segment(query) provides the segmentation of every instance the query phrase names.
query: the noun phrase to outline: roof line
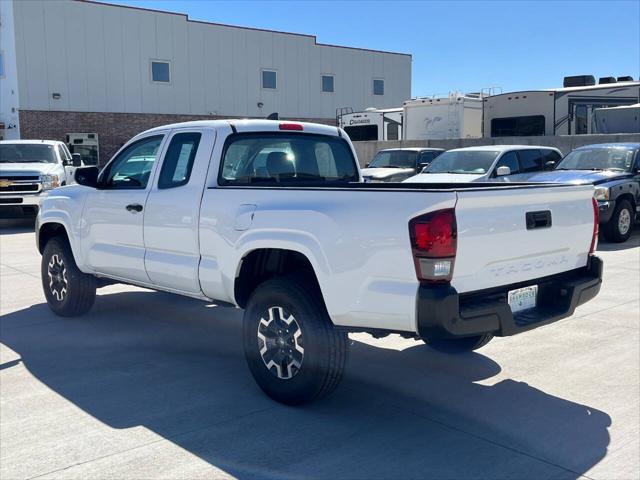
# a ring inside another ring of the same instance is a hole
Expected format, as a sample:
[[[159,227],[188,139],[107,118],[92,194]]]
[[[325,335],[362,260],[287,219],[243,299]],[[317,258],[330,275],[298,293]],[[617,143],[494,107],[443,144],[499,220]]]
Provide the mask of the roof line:
[[[72,0],[77,2],[108,6],[117,7],[141,11],[160,13],[185,17],[186,22],[196,23],[224,27],[241,29],[255,31],[288,35],[312,38],[316,46],[322,46],[347,49],[370,52],[405,56],[412,57],[411,53],[394,52],[382,50],[364,48],[322,43],[318,43],[316,35],[290,32],[262,28],[241,26],[201,20],[193,20],[189,18],[188,14],[150,8],[127,5],[110,3],[100,0]]]

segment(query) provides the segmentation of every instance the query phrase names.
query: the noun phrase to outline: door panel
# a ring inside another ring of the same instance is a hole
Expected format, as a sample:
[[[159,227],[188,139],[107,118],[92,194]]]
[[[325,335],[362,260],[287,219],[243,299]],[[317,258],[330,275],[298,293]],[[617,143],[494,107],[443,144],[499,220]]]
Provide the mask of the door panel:
[[[199,223],[200,205],[211,154],[215,141],[215,131],[190,129],[171,132],[156,184],[152,186],[145,209],[144,232],[146,253],[145,266],[152,283],[164,287],[192,293],[201,293],[198,277],[198,270],[200,259],[199,234]]]
[[[84,229],[82,248],[87,263],[95,272],[121,277],[129,280],[149,283],[149,278],[145,272],[143,226],[144,210],[157,158],[164,135],[154,135],[137,141],[126,147],[109,163],[101,173],[99,180],[101,188],[95,190],[87,196],[83,215]]]

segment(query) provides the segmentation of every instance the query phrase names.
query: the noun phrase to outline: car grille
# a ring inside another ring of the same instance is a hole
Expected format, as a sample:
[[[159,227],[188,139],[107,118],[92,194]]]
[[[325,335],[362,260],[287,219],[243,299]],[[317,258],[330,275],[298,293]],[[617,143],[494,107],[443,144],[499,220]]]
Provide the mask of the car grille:
[[[22,175],[12,173],[0,175],[0,193],[8,193],[13,194],[20,193],[31,194],[40,192],[42,188],[39,175]]]

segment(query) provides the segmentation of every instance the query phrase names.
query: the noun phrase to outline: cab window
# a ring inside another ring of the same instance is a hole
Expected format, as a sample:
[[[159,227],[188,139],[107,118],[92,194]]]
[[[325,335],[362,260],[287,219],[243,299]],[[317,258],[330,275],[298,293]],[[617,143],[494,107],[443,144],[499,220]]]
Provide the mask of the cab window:
[[[158,153],[159,148],[163,138],[163,135],[159,135],[145,138],[133,143],[127,147],[114,158],[107,166],[100,175],[99,182],[103,189],[145,189],[148,183],[149,178]]]
[[[536,149],[530,150],[524,150],[518,151],[518,155],[520,162],[520,173],[534,172],[542,170],[542,163],[540,151]]]
[[[510,170],[510,174],[514,174],[519,173],[519,167],[517,155],[515,151],[509,151],[502,155],[502,156],[498,161],[494,170],[493,176],[496,176],[498,168],[502,166],[507,166]]]

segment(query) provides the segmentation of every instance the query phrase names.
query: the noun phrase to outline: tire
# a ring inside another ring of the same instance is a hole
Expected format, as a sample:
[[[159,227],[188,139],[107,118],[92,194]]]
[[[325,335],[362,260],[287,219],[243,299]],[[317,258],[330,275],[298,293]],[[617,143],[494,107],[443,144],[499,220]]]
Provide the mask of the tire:
[[[331,393],[341,380],[347,357],[347,334],[335,329],[326,311],[315,283],[307,278],[296,275],[271,279],[258,286],[249,299],[244,313],[243,326],[243,342],[246,361],[257,384],[272,399],[287,405],[299,405],[311,402]]]
[[[64,237],[58,236],[48,241],[45,247],[41,262],[41,274],[43,290],[50,309],[56,314],[63,317],[72,317],[81,315],[89,311],[94,304],[96,293],[97,282],[95,276],[84,274],[78,269],[68,242]]]
[[[451,339],[435,339],[424,342],[432,348],[438,351],[446,353],[462,353],[476,350],[488,344],[493,338],[493,334],[485,334],[476,336]]]
[[[627,200],[622,200],[616,203],[616,206],[611,218],[604,227],[604,234],[606,239],[612,242],[619,243],[627,241],[631,234],[635,216],[635,212],[631,203]]]

